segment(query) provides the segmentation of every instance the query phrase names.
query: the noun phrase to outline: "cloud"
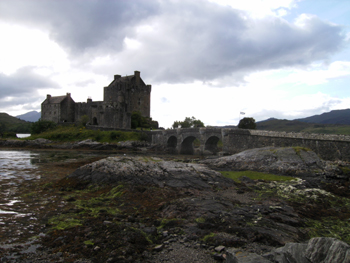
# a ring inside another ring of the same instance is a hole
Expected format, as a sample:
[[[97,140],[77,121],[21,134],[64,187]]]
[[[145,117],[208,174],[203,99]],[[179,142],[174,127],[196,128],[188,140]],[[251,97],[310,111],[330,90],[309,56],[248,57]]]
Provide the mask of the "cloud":
[[[163,6],[161,14],[150,18],[147,25],[140,26],[129,36],[128,40],[138,44],[128,48],[128,42],[124,43],[124,49],[113,57],[110,62],[109,68],[123,68],[131,71],[137,68],[151,78],[152,83],[188,83],[198,80],[205,82],[219,82],[214,86],[231,85],[237,85],[245,82],[245,77],[252,72],[293,67],[305,67],[316,61],[327,61],[332,54],[341,50],[345,42],[345,38],[342,34],[342,27],[325,22],[314,16],[301,15],[295,23],[290,23],[279,17],[272,16],[259,18],[253,18],[243,11],[198,1],[187,1],[180,4]]]
[[[0,86],[1,100],[4,101],[8,100],[9,97],[25,97],[29,100],[37,96],[39,90],[42,89],[55,88],[59,88],[58,85],[47,78],[39,75],[34,72],[35,68],[29,67],[25,67],[20,69],[14,73],[10,75],[6,75],[0,72]]]
[[[0,16],[2,20],[27,23],[48,31],[52,39],[64,47],[81,67],[87,67],[87,63],[104,56],[109,58],[104,64],[95,66],[92,70],[106,74],[121,73],[127,73],[139,70],[146,74],[152,83],[188,83],[198,80],[206,82],[227,78],[227,83],[220,81],[220,85],[237,85],[245,82],[245,76],[253,72],[299,66],[304,66],[319,60],[327,60],[329,56],[341,49],[346,37],[342,35],[342,27],[323,21],[317,17],[303,14],[293,24],[278,16],[253,17],[246,11],[205,1],[192,0],[184,1],[109,1],[81,0],[65,1],[16,0],[0,4]],[[290,6],[290,0],[283,5]]]
[[[73,54],[78,53],[90,52],[97,48],[107,48],[108,52],[118,50],[122,47],[123,40],[132,30],[134,26],[142,22],[145,18],[157,12],[158,1],[146,1],[138,0],[128,1],[120,0],[116,1],[78,0],[68,1],[44,0],[12,0],[14,1],[0,3],[0,15],[3,20],[16,23],[22,23],[32,27],[36,27],[49,32],[51,38],[64,47]]]

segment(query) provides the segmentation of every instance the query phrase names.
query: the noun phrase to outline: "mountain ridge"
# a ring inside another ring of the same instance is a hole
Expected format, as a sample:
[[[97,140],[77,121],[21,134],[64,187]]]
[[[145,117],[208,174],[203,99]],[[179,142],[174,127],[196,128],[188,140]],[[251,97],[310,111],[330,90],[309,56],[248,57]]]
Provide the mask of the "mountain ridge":
[[[334,110],[317,115],[315,115],[308,117],[291,120],[279,119],[273,117],[257,122],[257,124],[259,123],[278,120],[279,121],[296,121],[315,124],[331,124],[346,125],[350,125],[350,109],[344,109],[342,110]]]
[[[34,122],[38,121],[41,117],[41,112],[35,111],[31,111],[29,112],[28,112],[24,114],[15,116],[17,118],[25,121]]]

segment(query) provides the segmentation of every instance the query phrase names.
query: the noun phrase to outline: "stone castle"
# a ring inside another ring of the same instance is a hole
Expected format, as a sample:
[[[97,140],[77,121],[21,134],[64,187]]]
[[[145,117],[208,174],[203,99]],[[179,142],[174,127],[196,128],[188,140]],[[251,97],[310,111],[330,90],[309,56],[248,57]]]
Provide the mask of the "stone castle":
[[[134,75],[127,76],[115,75],[113,81],[106,87],[104,87],[104,97],[103,101],[93,101],[89,97],[86,102],[76,102],[71,98],[70,92],[63,96],[54,96],[48,95],[41,105],[41,119],[55,122],[56,123],[78,123],[84,115],[88,116],[90,125],[95,125],[100,127],[120,129],[131,129],[131,116],[132,112],[140,112],[143,117],[150,118],[150,103],[151,85],[146,85],[140,76],[140,72],[135,70]]]

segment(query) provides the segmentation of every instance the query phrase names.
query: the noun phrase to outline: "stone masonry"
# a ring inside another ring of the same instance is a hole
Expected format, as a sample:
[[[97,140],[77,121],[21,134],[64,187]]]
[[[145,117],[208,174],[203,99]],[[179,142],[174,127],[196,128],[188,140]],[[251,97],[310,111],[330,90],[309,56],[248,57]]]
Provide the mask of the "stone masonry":
[[[134,75],[127,76],[115,75],[113,81],[106,87],[104,87],[104,101],[93,101],[89,97],[86,102],[76,102],[71,98],[71,94],[67,92],[66,96],[58,96],[54,97],[47,95],[41,106],[41,119],[51,121],[58,123],[78,123],[84,115],[88,116],[89,124],[100,127],[120,129],[131,129],[131,114],[136,111],[140,112],[143,117],[150,117],[150,103],[151,85],[146,85],[140,76],[140,72],[135,70]]]

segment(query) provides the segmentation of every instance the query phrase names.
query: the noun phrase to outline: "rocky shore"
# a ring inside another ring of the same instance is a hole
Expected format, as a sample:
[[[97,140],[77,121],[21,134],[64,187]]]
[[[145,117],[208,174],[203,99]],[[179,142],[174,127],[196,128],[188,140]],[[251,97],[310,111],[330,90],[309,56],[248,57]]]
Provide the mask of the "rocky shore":
[[[43,233],[35,240],[40,246],[35,253],[22,253],[15,259],[19,262],[235,262],[244,263],[251,262],[350,262],[349,238],[350,198],[349,187],[350,165],[343,162],[325,162],[309,150],[300,148],[276,148],[269,147],[247,151],[231,156],[207,159],[197,163],[168,161],[162,158],[146,156],[141,157],[119,156],[106,158],[81,166],[69,175],[35,187],[35,191],[40,191],[41,198],[50,198],[51,202],[37,213]],[[277,174],[282,180],[274,181],[242,177],[235,181],[225,177],[218,171],[250,170]],[[3,251],[1,262],[12,262],[7,253]],[[283,175],[293,176],[291,180]]]
[[[64,142],[66,143],[58,142],[53,142],[53,141],[41,138],[33,140],[26,140],[6,139],[0,140],[0,148],[16,148],[39,149],[49,149],[72,150],[86,149],[91,150],[118,150],[127,149],[131,150],[140,151],[147,149],[145,148],[151,149],[150,144],[144,141],[130,141],[120,142],[116,144],[104,143],[97,142],[89,139],[83,141],[73,142]]]

